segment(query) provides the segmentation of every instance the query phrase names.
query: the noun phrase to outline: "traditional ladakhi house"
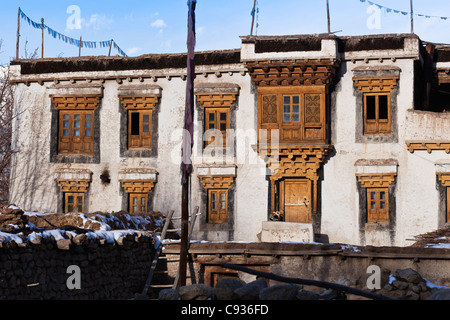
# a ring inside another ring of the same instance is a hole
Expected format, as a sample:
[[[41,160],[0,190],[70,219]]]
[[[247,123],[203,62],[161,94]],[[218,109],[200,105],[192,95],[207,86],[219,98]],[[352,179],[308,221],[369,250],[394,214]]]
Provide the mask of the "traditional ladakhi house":
[[[195,88],[196,96],[193,169],[190,192],[192,212],[197,205],[202,213],[195,228],[195,239],[217,241],[311,241],[386,246],[408,246],[414,236],[438,229],[450,221],[450,114],[442,112],[447,106],[450,78],[450,51],[430,44],[426,45],[414,34],[337,37],[333,35],[243,36],[241,49],[197,53]],[[26,210],[43,212],[150,211],[181,211],[180,155],[183,132],[186,85],[186,54],[158,54],[131,58],[113,57],[93,57],[20,60],[11,62],[11,79],[16,85],[16,110],[20,115],[15,122],[14,145],[17,149],[12,168],[11,202]]]

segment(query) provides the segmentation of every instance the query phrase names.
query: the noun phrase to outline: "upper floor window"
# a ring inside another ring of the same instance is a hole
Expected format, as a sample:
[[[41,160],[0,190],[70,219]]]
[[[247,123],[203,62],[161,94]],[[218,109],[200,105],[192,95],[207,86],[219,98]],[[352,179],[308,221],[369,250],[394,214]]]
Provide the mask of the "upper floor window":
[[[239,88],[235,85],[227,84],[202,84],[196,90],[196,96],[199,106],[204,117],[203,126],[203,147],[213,146],[220,148],[227,148],[227,131],[231,129],[231,121],[232,109],[234,106],[236,101]]]
[[[326,106],[326,85],[321,86],[278,87],[262,87],[258,88],[258,118],[260,130],[267,130],[267,137],[272,137],[273,130],[278,130],[279,134],[279,142],[291,144],[302,143],[326,143],[327,139]]]
[[[128,126],[129,130],[128,135],[128,145],[129,149],[137,149],[142,148],[147,149],[151,149],[152,145],[152,111],[144,110],[129,110],[128,113],[128,120],[129,122]]]
[[[93,136],[94,130],[93,126],[94,116],[94,111],[69,111],[59,111],[60,122],[59,145],[59,154],[70,154],[91,155],[94,151],[94,145]]]
[[[390,93],[366,93],[364,96],[364,134],[391,134],[391,128]]]
[[[122,104],[127,113],[127,132],[128,142],[127,144],[128,150],[152,149],[153,145],[152,141],[153,135],[153,111],[159,99],[159,95],[155,94],[150,95],[135,96],[131,95],[121,95],[120,98]]]
[[[374,70],[357,69],[353,70],[357,76],[353,78],[357,90],[356,94],[357,100],[356,106],[357,118],[356,124],[357,128],[357,142],[377,141],[382,142],[395,141],[398,139],[397,116],[398,79],[399,81],[398,70],[391,66],[391,69],[387,69],[380,73]]]
[[[96,132],[95,124],[96,122],[96,110],[100,102],[100,96],[52,96],[52,101],[58,116],[58,155],[67,156],[77,155],[86,156],[94,156],[94,139]]]
[[[205,108],[205,129],[206,137],[205,146],[209,145],[215,142],[217,146],[222,146],[226,147],[227,136],[227,132],[230,128],[230,108]],[[216,133],[220,130],[220,136]],[[217,141],[218,138],[221,141]]]

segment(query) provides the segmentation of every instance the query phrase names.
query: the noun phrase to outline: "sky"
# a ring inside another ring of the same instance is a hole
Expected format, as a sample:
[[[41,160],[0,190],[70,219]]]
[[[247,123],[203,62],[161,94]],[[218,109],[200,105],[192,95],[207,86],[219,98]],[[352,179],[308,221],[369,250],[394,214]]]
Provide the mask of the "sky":
[[[33,21],[40,22],[43,17],[47,26],[66,36],[87,41],[104,41],[112,39],[129,57],[152,53],[175,53],[186,52],[188,0],[106,0],[61,0],[57,1],[35,0],[0,0],[2,2],[0,14],[0,64],[8,64],[16,55],[17,20],[19,7]],[[196,47],[197,51],[232,49],[240,48],[241,44],[240,36],[250,35],[252,18],[251,14],[254,0],[197,0],[196,21],[197,43]],[[254,34],[261,35],[286,35],[327,33],[327,23],[326,0],[257,0],[259,10],[256,19]],[[362,0],[330,0],[331,30],[338,35],[351,35],[405,33],[410,32],[410,16],[381,10]],[[414,0],[414,13],[423,15],[449,17],[449,19],[415,17],[414,32],[420,36],[422,40],[439,43],[450,43],[450,0]],[[34,28],[21,18],[19,58],[29,57],[35,50],[41,58],[41,31]],[[44,57],[69,57],[78,56],[79,52],[77,47],[53,38],[45,30],[44,39]],[[379,5],[410,13],[410,0],[371,0]],[[81,54],[85,56],[108,55],[108,48],[87,49],[83,48]],[[117,51],[113,49],[111,54],[116,55]]]

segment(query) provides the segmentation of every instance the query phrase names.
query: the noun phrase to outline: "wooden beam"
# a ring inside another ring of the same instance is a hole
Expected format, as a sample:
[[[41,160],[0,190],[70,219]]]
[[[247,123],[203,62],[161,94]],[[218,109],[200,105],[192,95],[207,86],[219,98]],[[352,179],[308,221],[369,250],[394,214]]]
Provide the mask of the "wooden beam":
[[[263,278],[277,281],[287,283],[299,284],[303,285],[314,286],[348,293],[364,297],[375,300],[399,300],[385,296],[353,288],[338,284],[322,281],[301,279],[293,278],[289,278],[280,276],[270,273],[263,272],[240,266],[223,263],[220,265],[224,268],[235,270],[247,273],[258,276]]]

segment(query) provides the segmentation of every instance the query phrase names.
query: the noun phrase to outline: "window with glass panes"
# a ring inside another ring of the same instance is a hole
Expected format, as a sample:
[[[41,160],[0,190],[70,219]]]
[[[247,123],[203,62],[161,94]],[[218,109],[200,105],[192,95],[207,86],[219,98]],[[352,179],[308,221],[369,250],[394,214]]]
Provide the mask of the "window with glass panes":
[[[283,97],[284,105],[284,114],[283,121],[286,123],[300,123],[300,96],[285,96]]]
[[[368,210],[367,212],[368,216],[367,218],[368,222],[389,222],[389,188],[367,188],[367,194]]]
[[[148,212],[148,205],[147,207],[148,199],[148,194],[130,194],[130,207],[129,212],[132,213],[144,213]]]
[[[228,189],[214,189],[209,191],[209,196],[208,203],[209,201],[208,222],[211,223],[226,223],[228,220]]]
[[[66,111],[61,110],[59,113],[60,120],[59,145],[59,154],[71,154],[92,155],[94,151],[94,111],[72,111],[74,110]]]
[[[128,137],[128,141],[129,149],[151,149],[152,145],[152,110],[129,110],[129,122],[128,126],[129,130]]]
[[[82,193],[65,193],[65,213],[83,213],[84,211],[84,194]]]
[[[205,133],[209,130],[217,130],[221,132],[222,136],[222,141],[217,144],[226,146],[226,142],[227,130],[230,129],[230,108],[205,108]],[[212,133],[209,140],[205,142],[205,146],[209,145],[215,141],[216,135]]]

